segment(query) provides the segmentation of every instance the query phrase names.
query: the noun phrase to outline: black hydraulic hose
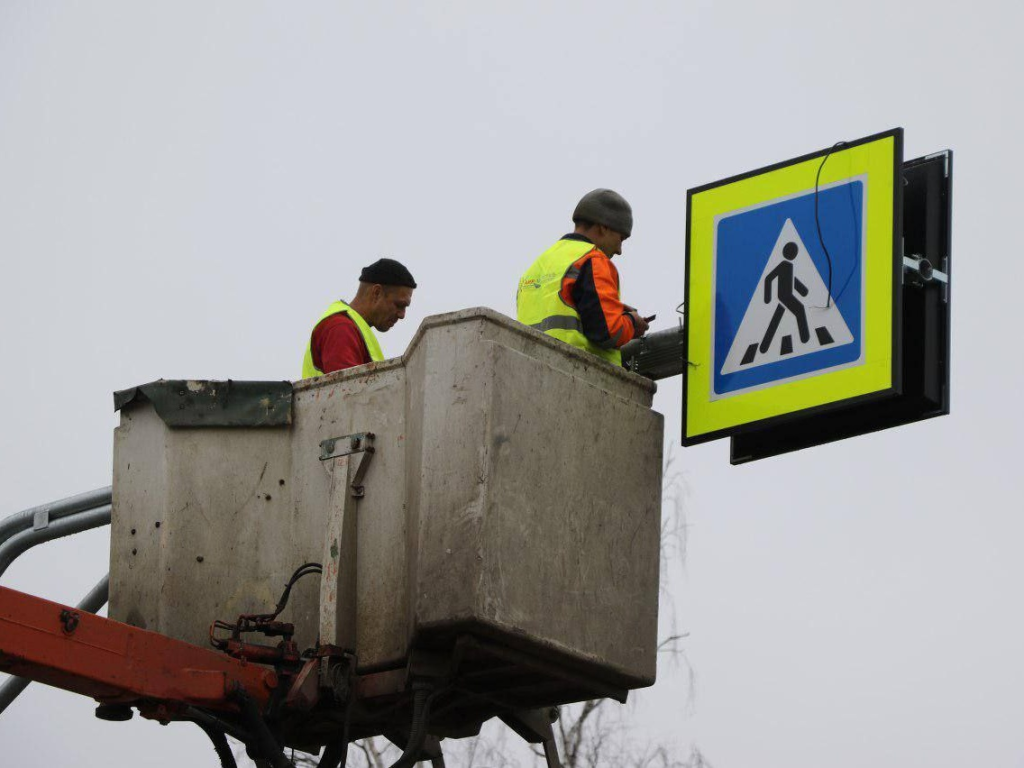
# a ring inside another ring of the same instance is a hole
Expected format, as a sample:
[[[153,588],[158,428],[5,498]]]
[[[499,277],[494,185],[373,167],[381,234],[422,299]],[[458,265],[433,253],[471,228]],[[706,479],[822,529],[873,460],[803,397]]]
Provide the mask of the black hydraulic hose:
[[[287,604],[291,590],[296,582],[303,577],[312,574],[317,574],[322,573],[322,564],[310,562],[302,565],[294,572],[292,576],[286,584],[284,591],[273,612],[269,614],[247,614],[241,618],[255,622],[274,621],[283,611]]]
[[[414,689],[413,712],[409,738],[403,753],[390,768],[411,768],[416,762],[425,738],[431,698],[431,691],[429,687],[424,686]]]
[[[205,732],[210,739],[214,747],[216,753],[220,761],[221,768],[237,768],[237,764],[226,738],[223,732],[201,722],[195,723]]]
[[[350,741],[350,728],[352,711],[353,707],[351,701],[347,699],[345,707],[345,718],[341,738],[327,745],[321,758],[316,768],[345,768],[347,763],[348,749]]]
[[[236,690],[232,697],[238,705],[252,732],[256,747],[262,758],[273,768],[294,768],[293,763],[288,760],[279,744],[264,719],[255,701],[243,690]]]
[[[338,768],[345,765],[347,758],[348,743],[347,738],[342,738],[327,745],[322,756],[317,764],[317,768]]]
[[[349,743],[350,725],[352,710],[351,702],[347,702],[341,738],[327,745],[321,758],[317,764],[317,768],[346,768]]]
[[[183,710],[188,719],[201,726],[222,732],[243,743],[248,743],[253,739],[248,731],[236,725],[210,713],[192,706],[186,706]]]
[[[283,611],[287,604],[291,589],[298,580],[307,575],[322,572],[322,565],[318,563],[304,563],[295,571],[290,579],[287,583],[284,591],[272,615],[274,619]]]

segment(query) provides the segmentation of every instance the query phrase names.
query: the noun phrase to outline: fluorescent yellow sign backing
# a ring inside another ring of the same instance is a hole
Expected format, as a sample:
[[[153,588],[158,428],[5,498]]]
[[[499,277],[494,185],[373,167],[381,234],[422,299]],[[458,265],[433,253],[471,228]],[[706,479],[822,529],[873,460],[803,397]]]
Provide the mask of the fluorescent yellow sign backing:
[[[894,186],[896,170],[902,159],[902,133],[899,129],[822,153],[690,191],[686,310],[688,357],[683,443],[688,444],[732,434],[754,423],[893,389],[893,332],[895,280],[894,228],[898,209]]]

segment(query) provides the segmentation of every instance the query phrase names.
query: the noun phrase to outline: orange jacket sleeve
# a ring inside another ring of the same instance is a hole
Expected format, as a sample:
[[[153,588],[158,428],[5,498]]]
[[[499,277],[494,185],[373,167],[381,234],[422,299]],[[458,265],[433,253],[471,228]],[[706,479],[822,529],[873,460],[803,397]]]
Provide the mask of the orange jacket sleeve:
[[[584,335],[596,345],[604,349],[619,348],[635,337],[635,327],[626,307],[619,298],[619,279],[617,270],[608,257],[598,249],[593,249],[576,263],[579,273],[575,279],[567,278],[562,284],[562,299],[576,309],[581,319]]]

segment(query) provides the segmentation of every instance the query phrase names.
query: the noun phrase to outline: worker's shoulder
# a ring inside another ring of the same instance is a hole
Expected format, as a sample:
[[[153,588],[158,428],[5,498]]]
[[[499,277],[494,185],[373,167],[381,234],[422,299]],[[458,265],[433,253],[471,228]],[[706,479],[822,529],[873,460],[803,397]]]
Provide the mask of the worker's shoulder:
[[[577,261],[577,265],[581,268],[586,264],[590,265],[592,271],[618,276],[617,268],[610,257],[606,253],[596,246]]]
[[[576,261],[576,265],[581,266],[585,263],[591,261],[596,261],[611,264],[610,259],[598,246],[594,245],[580,256]]]
[[[326,331],[334,329],[357,328],[354,320],[343,310],[341,310],[322,319],[316,326],[315,331]]]

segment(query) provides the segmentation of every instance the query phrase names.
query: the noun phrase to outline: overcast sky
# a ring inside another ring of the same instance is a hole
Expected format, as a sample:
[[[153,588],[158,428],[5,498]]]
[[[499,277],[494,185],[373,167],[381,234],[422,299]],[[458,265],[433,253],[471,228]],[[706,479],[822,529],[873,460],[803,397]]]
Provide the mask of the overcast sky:
[[[685,189],[895,126],[905,127],[907,159],[949,147],[955,151],[953,416],[750,465],[729,467],[727,441],[675,451],[685,484],[690,552],[671,582],[675,614],[697,682],[691,704],[683,671],[663,668],[657,687],[639,697],[637,733],[671,745],[682,758],[695,743],[716,767],[1024,766],[1024,660],[1021,653],[1024,519],[1019,491],[1021,356],[1020,154],[1021,5],[1014,3],[860,2],[453,2],[403,5],[327,2],[0,2],[0,310],[2,515],[111,482],[112,391],[158,378],[296,378],[311,323],[332,299],[351,297],[359,268],[384,254],[404,260],[420,284],[407,320],[380,339],[387,355],[401,355],[423,316],[482,304],[512,315],[517,276],[565,230],[577,198],[598,185],[620,190],[635,206],[635,232],[618,259],[625,298],[666,328],[683,298]],[[34,684],[0,719],[3,765],[155,766],[216,764],[205,738],[194,726],[97,722],[89,700]],[[37,549],[14,564],[3,584],[63,602],[77,602],[108,568],[106,528]],[[680,384],[662,383],[654,406],[665,414],[667,442],[678,447]]]

